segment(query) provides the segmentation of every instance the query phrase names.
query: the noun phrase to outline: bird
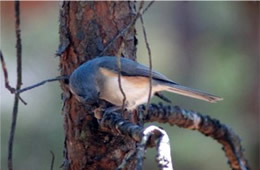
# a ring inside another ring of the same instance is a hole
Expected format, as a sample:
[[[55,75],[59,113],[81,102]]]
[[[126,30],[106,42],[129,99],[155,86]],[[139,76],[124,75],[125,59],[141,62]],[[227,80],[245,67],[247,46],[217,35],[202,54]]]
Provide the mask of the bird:
[[[139,105],[147,103],[150,89],[150,68],[144,65],[127,58],[120,57],[121,70],[118,66],[117,57],[113,56],[104,56],[102,57],[97,57],[84,63],[74,70],[70,76],[69,81],[69,87],[71,92],[75,95],[77,100],[82,103],[91,104],[98,102],[100,99],[104,100],[118,108],[125,104],[125,108],[130,111],[136,109]],[[181,85],[171,80],[164,75],[156,71],[152,70],[151,74],[152,78],[151,85],[152,83],[151,93],[151,97],[157,93],[162,91],[166,91],[213,103],[222,100],[223,98],[195,89]],[[120,74],[122,92],[120,89],[118,78],[118,74]],[[125,95],[125,102],[124,99],[124,93]]]

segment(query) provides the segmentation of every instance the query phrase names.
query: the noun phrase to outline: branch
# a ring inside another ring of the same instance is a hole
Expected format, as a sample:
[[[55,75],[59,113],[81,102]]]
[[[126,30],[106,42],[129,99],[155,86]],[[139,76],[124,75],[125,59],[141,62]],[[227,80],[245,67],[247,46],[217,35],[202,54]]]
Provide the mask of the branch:
[[[52,157],[51,162],[50,170],[53,170],[55,158],[55,156],[53,152],[54,151],[50,151]]]
[[[2,69],[4,74],[5,86],[11,93],[14,93],[15,92],[15,88],[11,87],[9,83],[8,77],[8,73],[5,62],[1,49],[0,52],[0,58],[2,65]]]
[[[169,140],[168,136],[165,131],[155,126],[150,126],[146,128],[139,126],[128,121],[124,119],[118,114],[109,112],[111,113],[105,113],[102,118],[99,122],[102,129],[109,132],[113,134],[117,134],[132,138],[134,140],[141,143],[139,143],[135,152],[131,152],[126,155],[121,164],[117,169],[123,169],[127,165],[127,161],[131,159],[135,156],[137,157],[137,169],[140,170],[143,166],[143,162],[145,151],[147,147],[153,147],[156,143],[157,153],[156,159],[158,164],[159,169],[164,170],[169,170],[173,169],[172,167]],[[95,117],[99,118],[101,113],[96,113]]]
[[[8,78],[8,73],[4,58],[4,57],[1,50],[0,51],[0,60],[2,64],[2,68],[4,75],[5,87],[11,92],[9,93],[16,94],[20,93],[19,94],[32,89],[40,86],[46,84],[44,83],[50,82],[62,80],[69,79],[69,76],[58,76],[58,77],[45,80],[42,81],[33,85],[26,87],[22,89],[21,90],[19,86],[19,89],[16,89],[11,86],[10,86]],[[27,105],[27,103],[22,99],[20,95],[18,95],[19,100],[24,104]]]
[[[121,80],[121,63],[120,58],[124,43],[123,41],[119,49],[118,54],[116,57],[117,66],[118,78],[118,82],[119,88],[122,94],[123,98],[122,105],[122,109],[121,107],[122,112],[123,112],[125,108],[126,96],[126,95],[123,90]]]
[[[16,45],[17,71],[17,79],[16,90],[19,90],[22,84],[22,49],[20,31],[20,5],[19,1],[15,1],[15,17],[16,23],[15,21],[16,40]],[[18,111],[19,97],[19,93],[16,93],[13,107],[12,118],[10,134],[8,144],[8,169],[11,170],[13,169],[13,162],[12,158],[13,146],[14,137],[15,133],[16,123]]]
[[[146,113],[146,109],[144,105],[140,106],[138,112],[141,116],[144,122],[153,122],[168,123],[173,126],[174,125],[181,127],[199,131],[206,136],[209,136],[216,140],[223,145],[223,149],[229,161],[228,162],[233,170],[246,170],[250,169],[247,161],[243,153],[243,149],[241,145],[239,136],[236,135],[230,128],[223,124],[218,121],[218,120],[210,118],[209,116],[205,116],[195,112],[186,110],[181,108],[177,106],[165,106],[161,104],[158,105],[152,104],[149,107],[149,114]]]
[[[122,51],[124,46],[124,42],[122,42],[118,51],[117,58],[117,62],[118,76],[118,80],[119,88],[122,94],[123,98],[122,105],[122,110],[121,108],[122,112],[123,112],[125,108],[126,96],[126,95],[123,90],[121,80],[121,63],[120,59]],[[126,38],[128,34],[128,30],[135,24],[136,20],[136,18],[134,18],[131,23],[132,23],[132,25],[128,27],[127,28],[129,29],[124,29],[121,31],[122,35],[121,36],[125,34],[126,34]],[[136,16],[140,15],[140,13],[143,7],[144,3],[143,1],[142,1],[139,7],[138,12]],[[106,50],[107,47],[108,49],[108,45],[103,51],[102,54],[103,52],[102,56]],[[114,42],[115,42],[117,35],[114,40],[115,41],[111,40]],[[123,32],[124,30],[126,31],[124,32]]]
[[[140,10],[132,21],[123,29],[108,43],[104,49],[99,55],[99,56],[103,56],[108,49],[117,39],[125,34],[136,22],[138,18],[142,15],[150,8],[154,1],[151,1],[146,7],[143,11],[142,8],[139,8],[139,10]]]
[[[117,39],[125,34],[127,34],[129,29],[134,25],[139,17],[141,18],[141,21],[144,34],[145,40],[147,47],[149,56],[150,70],[150,87],[148,99],[148,103],[149,105],[151,96],[152,88],[152,66],[151,55],[151,51],[148,42],[145,29],[144,26],[143,17],[142,19],[142,14],[147,11],[154,2],[155,1],[151,1],[144,10],[142,10],[143,8],[144,2],[143,0],[140,4],[137,14],[131,22],[114,37],[107,45],[104,49],[99,55],[99,56],[103,56],[106,51]],[[120,57],[123,46],[123,43],[122,43],[119,49],[117,57],[118,76],[118,80],[119,88],[123,96],[122,108],[122,112],[125,108],[126,96],[123,90],[121,82],[121,74],[120,76],[121,68]]]
[[[146,106],[146,111],[148,114],[148,111],[150,103],[152,92],[152,61],[151,50],[149,45],[147,36],[146,31],[144,24],[143,16],[141,14],[140,19],[141,23],[144,37],[145,42],[149,58],[149,91],[148,98]]]
[[[45,84],[45,83],[50,82],[62,80],[68,79],[70,77],[68,76],[58,76],[58,77],[45,80],[42,81],[33,85],[26,87],[22,89],[18,90],[15,91],[15,94],[20,93],[22,93],[28,90],[30,90],[34,88],[38,87]]]
[[[4,57],[1,50],[0,51],[0,59],[2,64],[2,68],[4,75],[5,87],[9,90],[11,94],[15,93],[16,89],[11,86],[10,86],[8,78],[8,73],[4,58]],[[27,104],[19,95],[18,97],[20,100],[24,105],[28,105]]]

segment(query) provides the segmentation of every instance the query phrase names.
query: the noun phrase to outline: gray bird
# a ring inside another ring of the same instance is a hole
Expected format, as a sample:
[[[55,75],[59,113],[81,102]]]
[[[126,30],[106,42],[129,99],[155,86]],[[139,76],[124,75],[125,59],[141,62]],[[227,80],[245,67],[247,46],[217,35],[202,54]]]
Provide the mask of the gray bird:
[[[107,56],[103,57],[98,57],[94,59],[88,61],[84,63],[75,70],[70,77],[69,82],[70,90],[76,97],[79,101],[85,103],[92,104],[96,102],[100,99],[102,99],[116,106],[117,107],[121,107],[123,103],[123,95],[119,88],[118,75],[118,71],[117,58],[113,56]],[[134,61],[126,58],[120,58],[121,62],[121,85],[126,97],[125,106],[127,110],[131,110],[135,109],[138,105],[146,103],[148,99],[149,91],[149,80],[150,72],[149,67],[145,66]],[[183,86],[169,79],[161,73],[152,70],[152,96],[156,93],[162,91],[166,91],[190,97],[214,103],[214,102],[222,100],[222,98],[198,90]]]

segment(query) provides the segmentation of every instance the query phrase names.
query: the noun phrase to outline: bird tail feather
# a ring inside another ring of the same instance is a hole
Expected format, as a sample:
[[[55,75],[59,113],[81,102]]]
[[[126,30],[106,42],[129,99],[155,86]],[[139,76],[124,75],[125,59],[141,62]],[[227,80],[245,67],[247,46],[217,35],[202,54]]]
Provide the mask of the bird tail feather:
[[[166,90],[167,91],[182,95],[198,99],[213,103],[223,100],[223,98],[217,96],[204,92],[201,91],[196,89],[191,88],[176,84],[168,84],[167,82],[168,86]]]

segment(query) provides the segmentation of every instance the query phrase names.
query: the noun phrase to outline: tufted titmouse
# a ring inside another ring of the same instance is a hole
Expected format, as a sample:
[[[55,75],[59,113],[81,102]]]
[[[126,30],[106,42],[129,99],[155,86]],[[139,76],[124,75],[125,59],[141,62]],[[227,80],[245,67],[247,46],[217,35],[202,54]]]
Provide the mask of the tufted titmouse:
[[[118,75],[118,71],[117,58],[113,56],[108,56],[104,57],[99,57],[89,61],[85,63],[80,66],[74,71],[70,77],[69,84],[71,92],[75,95],[78,100],[82,102],[91,104],[97,102],[99,98],[104,100],[116,106],[121,107],[123,103],[123,95],[119,88]],[[135,109],[139,105],[147,102],[149,93],[149,78],[150,72],[148,67],[126,58],[120,58],[121,62],[121,85],[126,97],[125,104],[126,109],[131,110]],[[152,70],[152,96],[157,92],[163,91],[167,91],[202,100],[207,101],[212,103],[223,99],[213,95],[194,89],[177,84],[160,73]]]

